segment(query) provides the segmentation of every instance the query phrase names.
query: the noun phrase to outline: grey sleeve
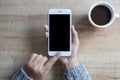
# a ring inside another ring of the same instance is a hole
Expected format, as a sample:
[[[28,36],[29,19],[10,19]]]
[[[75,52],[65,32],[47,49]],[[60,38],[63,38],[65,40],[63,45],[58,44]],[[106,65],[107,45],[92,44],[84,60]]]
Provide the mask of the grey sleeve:
[[[69,71],[63,75],[63,80],[92,80],[91,77],[88,72],[84,64],[82,64],[77,67]]]
[[[22,67],[12,76],[13,77],[9,80],[34,80],[26,74]]]

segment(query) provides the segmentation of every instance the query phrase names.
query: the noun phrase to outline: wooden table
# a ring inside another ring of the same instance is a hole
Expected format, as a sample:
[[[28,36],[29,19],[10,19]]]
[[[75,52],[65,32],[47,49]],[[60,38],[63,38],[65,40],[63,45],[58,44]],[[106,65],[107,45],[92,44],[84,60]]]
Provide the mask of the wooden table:
[[[114,23],[109,27],[104,29],[97,29],[92,27],[89,23],[87,19],[87,17],[88,11],[91,5],[98,1],[99,0],[47,0],[0,0],[0,80],[9,80],[12,75],[26,62],[29,57],[33,52],[40,53],[44,55],[47,55],[47,43],[44,34],[44,27],[43,25],[47,23],[47,13],[50,8],[68,8],[72,9],[73,13],[73,24],[75,25],[79,35],[80,41],[80,45],[78,53],[79,55],[78,57],[81,63],[84,63],[87,67],[93,79],[94,80],[120,80],[120,19],[116,19]],[[59,64],[60,63],[57,63],[46,77],[46,80],[60,80],[62,75],[61,68]],[[110,3],[115,9],[116,12],[120,14],[120,0],[104,0]]]

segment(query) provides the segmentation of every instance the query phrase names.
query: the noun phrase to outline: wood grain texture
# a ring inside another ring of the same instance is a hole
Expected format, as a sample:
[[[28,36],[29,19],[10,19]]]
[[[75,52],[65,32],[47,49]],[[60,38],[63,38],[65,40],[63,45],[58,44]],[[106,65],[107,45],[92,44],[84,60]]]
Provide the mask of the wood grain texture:
[[[34,52],[44,54],[42,55],[47,55],[47,42],[44,35],[44,26],[47,22],[47,15],[48,9],[53,8],[68,8],[72,9],[73,13],[73,23],[78,32],[80,41],[80,45],[78,53],[78,57],[81,63],[84,63],[87,67],[93,79],[94,80],[120,80],[120,36],[119,38],[120,30],[120,19],[116,19],[113,24],[109,27],[104,29],[97,29],[92,27],[89,23],[87,17],[88,11],[91,5],[98,1],[99,0],[88,0],[90,1],[82,0],[0,0],[0,80],[9,80],[12,75],[27,61],[30,55]],[[61,79],[62,73],[61,68],[59,63],[57,63],[46,77],[46,80],[59,80]],[[103,0],[108,2],[114,7],[116,12],[120,14],[120,0]]]

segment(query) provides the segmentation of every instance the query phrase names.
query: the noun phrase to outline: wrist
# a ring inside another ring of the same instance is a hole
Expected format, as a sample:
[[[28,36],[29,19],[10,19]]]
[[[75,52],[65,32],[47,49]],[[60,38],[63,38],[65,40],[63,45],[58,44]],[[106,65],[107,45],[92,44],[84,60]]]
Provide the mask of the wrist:
[[[43,79],[39,76],[41,75],[37,76],[37,73],[36,75],[32,69],[30,69],[26,64],[25,66],[24,64],[23,69],[29,77],[33,78],[35,80],[41,80]]]
[[[79,67],[79,61],[75,56],[74,58],[70,58],[68,62],[63,65],[63,68],[64,72],[67,72],[77,67],[78,65]]]

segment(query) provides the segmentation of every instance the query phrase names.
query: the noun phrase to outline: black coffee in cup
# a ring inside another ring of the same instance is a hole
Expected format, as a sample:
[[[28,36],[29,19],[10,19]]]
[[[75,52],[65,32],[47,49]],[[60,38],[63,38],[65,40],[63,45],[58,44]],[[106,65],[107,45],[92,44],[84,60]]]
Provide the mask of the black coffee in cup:
[[[91,13],[91,18],[94,23],[98,25],[104,25],[110,22],[112,16],[111,12],[108,7],[107,7],[103,5],[99,5],[95,7],[94,7]]]

